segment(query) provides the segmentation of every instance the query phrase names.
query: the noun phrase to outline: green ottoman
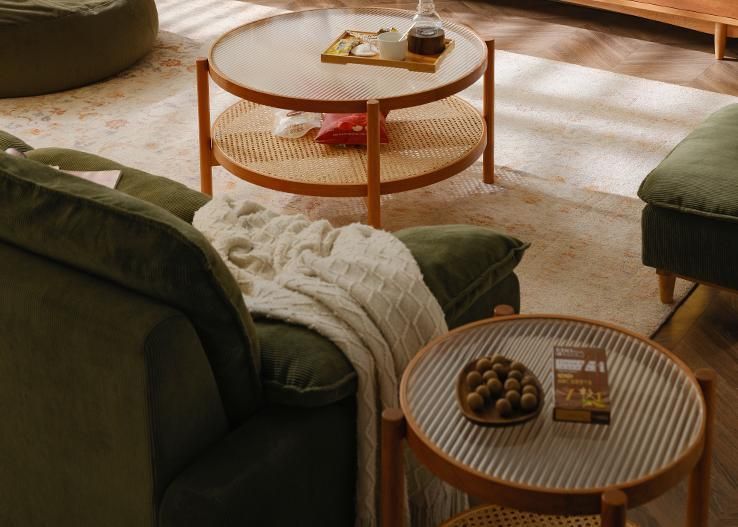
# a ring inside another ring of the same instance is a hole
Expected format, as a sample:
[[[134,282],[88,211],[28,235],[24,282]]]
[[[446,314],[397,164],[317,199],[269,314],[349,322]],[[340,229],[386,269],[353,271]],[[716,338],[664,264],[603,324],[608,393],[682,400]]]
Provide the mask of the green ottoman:
[[[659,276],[661,302],[673,303],[673,291],[676,277],[738,291],[738,103],[726,107],[713,114],[674,149],[661,164],[648,175],[639,189],[639,197],[647,203],[642,215],[643,263],[656,269]]]
[[[28,0],[21,2],[17,0],[0,0],[0,64],[1,68],[0,97],[16,97],[36,95],[78,87],[106,78],[126,68],[138,60],[151,49],[158,33],[158,17],[154,0]]]

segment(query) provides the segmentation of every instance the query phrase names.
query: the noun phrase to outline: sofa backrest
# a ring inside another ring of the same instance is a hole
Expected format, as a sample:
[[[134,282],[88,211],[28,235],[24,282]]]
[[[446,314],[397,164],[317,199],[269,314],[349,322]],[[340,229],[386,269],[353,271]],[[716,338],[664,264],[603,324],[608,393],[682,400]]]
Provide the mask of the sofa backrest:
[[[230,424],[239,423],[254,411],[260,402],[259,355],[253,324],[236,283],[220,258],[199,231],[163,209],[124,194],[66,174],[31,160],[0,154],[0,240],[34,253],[104,279],[178,309],[190,319],[207,354]],[[126,320],[120,320],[121,331],[125,331]]]

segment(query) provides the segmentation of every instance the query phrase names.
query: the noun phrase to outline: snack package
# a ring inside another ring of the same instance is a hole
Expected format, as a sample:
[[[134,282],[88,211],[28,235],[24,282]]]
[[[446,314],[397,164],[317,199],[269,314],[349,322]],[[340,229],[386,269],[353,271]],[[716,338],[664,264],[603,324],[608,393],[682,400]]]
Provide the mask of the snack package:
[[[299,138],[307,134],[310,130],[321,126],[321,113],[316,113],[288,110],[274,110],[274,117],[273,136],[291,139]]]
[[[365,113],[343,114],[333,114],[329,113],[324,115],[323,123],[316,137],[315,141],[323,144],[332,144],[363,145],[367,144],[367,134],[366,130],[367,122],[367,117]],[[386,131],[385,116],[380,113],[380,143],[389,143],[388,136]]]

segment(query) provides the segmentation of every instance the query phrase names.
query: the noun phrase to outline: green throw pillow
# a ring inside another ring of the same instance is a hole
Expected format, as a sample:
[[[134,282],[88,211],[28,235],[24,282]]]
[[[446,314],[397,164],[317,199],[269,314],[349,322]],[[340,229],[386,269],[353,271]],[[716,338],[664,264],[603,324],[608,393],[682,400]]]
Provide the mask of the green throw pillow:
[[[116,190],[161,207],[191,224],[195,212],[209,201],[210,197],[180,183],[136,169],[128,167],[116,162],[93,154],[62,148],[40,148],[26,153],[27,157],[47,165],[57,166],[63,170],[97,171],[102,170],[121,170],[121,178],[116,186]]]

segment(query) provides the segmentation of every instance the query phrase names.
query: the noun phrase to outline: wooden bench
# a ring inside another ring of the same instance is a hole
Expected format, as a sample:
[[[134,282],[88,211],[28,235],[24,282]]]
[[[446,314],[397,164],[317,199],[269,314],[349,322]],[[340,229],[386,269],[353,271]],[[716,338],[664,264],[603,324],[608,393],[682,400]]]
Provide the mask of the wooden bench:
[[[650,0],[646,1],[636,0],[558,0],[565,2],[633,15],[695,30],[714,35],[715,39],[715,55],[717,59],[724,59],[727,37],[738,37],[738,1],[734,0]]]

